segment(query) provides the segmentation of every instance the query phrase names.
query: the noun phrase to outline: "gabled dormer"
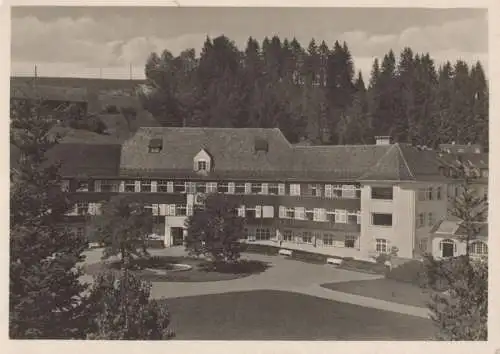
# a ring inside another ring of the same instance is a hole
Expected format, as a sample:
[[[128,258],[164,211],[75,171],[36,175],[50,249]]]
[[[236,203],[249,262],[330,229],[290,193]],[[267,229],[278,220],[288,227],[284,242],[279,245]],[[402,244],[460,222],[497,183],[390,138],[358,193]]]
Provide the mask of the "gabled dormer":
[[[213,160],[210,154],[204,149],[201,149],[195,156],[193,160],[193,167],[194,171],[195,171],[202,174],[207,174],[213,167]]]

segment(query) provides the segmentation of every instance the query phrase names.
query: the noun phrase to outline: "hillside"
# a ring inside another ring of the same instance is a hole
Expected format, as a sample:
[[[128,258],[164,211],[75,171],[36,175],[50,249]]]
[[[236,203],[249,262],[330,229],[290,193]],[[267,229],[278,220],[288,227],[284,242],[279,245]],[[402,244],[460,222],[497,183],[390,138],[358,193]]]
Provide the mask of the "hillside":
[[[96,92],[112,90],[132,90],[136,85],[144,83],[146,80],[129,80],[111,79],[89,78],[76,78],[54,77],[38,77],[37,82],[41,85],[64,87],[85,88],[90,92]],[[12,84],[20,84],[33,82],[34,77],[11,77],[10,79]]]

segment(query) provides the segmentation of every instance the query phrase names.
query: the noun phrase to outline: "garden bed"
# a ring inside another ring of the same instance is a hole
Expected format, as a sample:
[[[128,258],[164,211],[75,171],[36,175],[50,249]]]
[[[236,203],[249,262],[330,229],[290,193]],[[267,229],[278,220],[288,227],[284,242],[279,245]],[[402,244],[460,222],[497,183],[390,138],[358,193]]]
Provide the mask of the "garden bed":
[[[238,262],[230,264],[221,263],[217,264],[203,259],[187,257],[154,256],[154,257],[133,260],[132,271],[142,279],[154,282],[162,282],[166,281],[177,282],[208,282],[238,279],[253,274],[265,271],[269,265],[263,262],[242,260]],[[102,262],[91,264],[85,266],[85,272],[90,275],[96,275],[101,272],[106,271],[110,271],[119,272],[121,267],[121,261],[114,261],[106,263]]]

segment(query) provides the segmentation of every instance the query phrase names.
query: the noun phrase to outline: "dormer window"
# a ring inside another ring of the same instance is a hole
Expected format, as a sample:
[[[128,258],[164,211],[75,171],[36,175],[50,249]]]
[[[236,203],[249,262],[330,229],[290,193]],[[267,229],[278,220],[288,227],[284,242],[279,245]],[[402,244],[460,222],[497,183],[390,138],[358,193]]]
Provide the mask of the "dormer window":
[[[203,160],[200,160],[197,162],[198,166],[198,171],[207,171],[207,161]]]
[[[149,153],[157,153],[161,152],[162,148],[162,139],[156,138],[155,139],[151,139],[149,143],[148,148]]]
[[[204,149],[203,149],[199,151],[199,153],[194,156],[193,163],[193,169],[197,172],[202,174],[206,174],[213,169],[213,163],[211,155]]]

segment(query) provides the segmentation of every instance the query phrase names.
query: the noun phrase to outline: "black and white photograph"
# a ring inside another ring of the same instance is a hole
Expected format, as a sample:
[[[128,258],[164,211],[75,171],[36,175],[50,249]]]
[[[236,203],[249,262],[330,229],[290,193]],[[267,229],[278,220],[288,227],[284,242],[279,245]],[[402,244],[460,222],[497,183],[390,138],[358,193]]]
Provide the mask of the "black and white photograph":
[[[8,333],[10,340],[271,341],[488,341],[488,237],[490,68],[488,26],[492,18],[487,8],[349,7],[237,7],[142,6],[138,1],[134,6],[10,6],[10,175]]]

